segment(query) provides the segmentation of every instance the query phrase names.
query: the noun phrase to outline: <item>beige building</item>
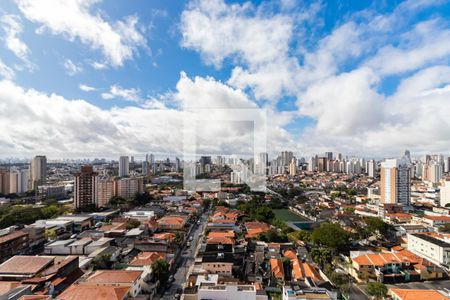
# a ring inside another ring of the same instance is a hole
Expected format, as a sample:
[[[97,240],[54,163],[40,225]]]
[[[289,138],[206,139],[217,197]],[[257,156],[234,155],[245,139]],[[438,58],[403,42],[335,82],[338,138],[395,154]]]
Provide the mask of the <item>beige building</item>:
[[[440,206],[444,207],[447,205],[449,205],[450,207],[450,178],[446,178],[446,179],[441,180],[440,193]]]
[[[137,177],[133,178],[122,178],[118,180],[117,181],[117,196],[122,197],[126,199],[130,199],[131,198],[137,193],[143,193],[144,191],[144,182],[143,177]]]
[[[99,207],[103,207],[107,206],[108,203],[111,198],[117,194],[116,190],[117,192],[116,180],[109,178],[108,179],[104,179],[98,180],[97,185],[97,206]]]
[[[47,171],[47,160],[46,156],[37,156],[32,159],[31,163],[30,176],[31,189],[36,189],[38,185],[43,185],[46,183]]]

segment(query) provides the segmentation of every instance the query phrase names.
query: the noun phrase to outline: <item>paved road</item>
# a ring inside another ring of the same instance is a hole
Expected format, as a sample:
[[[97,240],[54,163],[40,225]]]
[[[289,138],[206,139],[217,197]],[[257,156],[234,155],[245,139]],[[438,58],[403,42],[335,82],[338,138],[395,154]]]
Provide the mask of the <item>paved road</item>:
[[[201,225],[194,225],[195,227],[192,231],[190,235],[193,239],[191,242],[191,246],[188,248],[185,246],[178,262],[179,266],[174,276],[175,280],[170,288],[171,289],[166,290],[164,294],[160,299],[167,300],[172,300],[178,288],[183,288],[190,266],[194,263],[195,257],[195,252],[197,248],[200,238],[201,233],[203,232],[205,227],[207,223],[208,215],[208,211],[200,217]]]
[[[349,300],[368,300],[370,299],[367,295],[363,293],[360,287],[355,284],[352,284],[349,291]]]

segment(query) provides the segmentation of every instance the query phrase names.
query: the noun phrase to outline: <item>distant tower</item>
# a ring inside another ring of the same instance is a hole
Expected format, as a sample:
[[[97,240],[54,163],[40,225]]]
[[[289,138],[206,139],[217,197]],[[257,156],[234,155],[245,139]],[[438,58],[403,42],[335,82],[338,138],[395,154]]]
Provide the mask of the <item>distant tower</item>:
[[[31,189],[36,189],[39,185],[43,185],[46,183],[47,171],[47,161],[46,156],[36,156],[31,160],[30,177]]]
[[[119,161],[119,177],[129,176],[129,157],[127,156],[120,156]]]

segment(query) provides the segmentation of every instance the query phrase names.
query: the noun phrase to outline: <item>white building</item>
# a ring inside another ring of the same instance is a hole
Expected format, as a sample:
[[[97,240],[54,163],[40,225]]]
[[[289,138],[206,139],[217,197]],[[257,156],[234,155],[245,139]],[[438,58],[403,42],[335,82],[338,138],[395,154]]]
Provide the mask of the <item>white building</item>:
[[[424,258],[436,264],[444,267],[448,269],[450,268],[450,243],[445,241],[428,235],[422,234],[407,234],[408,244],[408,250],[414,253],[419,256]]]
[[[446,180],[441,180],[440,193],[440,206],[445,207],[446,205],[450,205],[450,180],[448,179],[444,179]]]
[[[119,161],[119,177],[129,176],[129,157],[127,156],[120,156]]]
[[[256,289],[254,285],[245,285],[223,284],[212,284],[206,283],[200,285],[198,291],[197,299],[203,299],[226,300],[232,299],[235,300],[267,300],[268,298],[266,292],[258,294]]]
[[[410,206],[410,167],[411,163],[408,157],[405,156],[400,159],[389,159],[384,161],[381,165],[380,175],[381,177],[380,182],[381,202],[384,204],[401,204],[405,206]]]

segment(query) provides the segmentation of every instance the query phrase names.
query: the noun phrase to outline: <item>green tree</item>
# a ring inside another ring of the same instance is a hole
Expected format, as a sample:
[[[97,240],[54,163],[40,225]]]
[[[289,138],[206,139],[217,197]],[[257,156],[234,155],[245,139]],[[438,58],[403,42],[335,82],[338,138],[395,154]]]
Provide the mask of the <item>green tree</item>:
[[[349,279],[345,274],[334,271],[331,271],[327,276],[334,285],[339,288],[342,293],[346,295],[348,294],[349,288],[350,287],[349,283]]]
[[[152,272],[155,279],[159,280],[161,286],[165,285],[169,277],[169,265],[166,260],[161,259],[157,259],[151,266]]]
[[[321,248],[315,247],[317,248],[312,248],[310,253],[313,260],[321,269],[323,269],[332,262],[333,256],[332,250],[331,250],[327,248]]]
[[[258,237],[258,239],[262,241],[269,242],[281,243],[288,242],[287,236],[281,233],[282,234],[279,233],[275,230],[269,230],[268,232],[260,234]]]
[[[275,216],[273,212],[269,207],[265,206],[260,206],[256,208],[254,212],[254,218],[259,221],[270,222],[274,217]]]
[[[126,227],[128,230],[131,229],[139,227],[141,223],[138,220],[130,218],[127,222],[127,226]]]
[[[113,263],[111,260],[111,254],[104,254],[100,256],[94,258],[91,263],[95,270],[96,269],[111,269],[113,265]]]
[[[124,197],[116,196],[112,196],[114,197],[111,197],[108,203],[109,205],[110,206],[115,208],[118,207],[118,206],[126,203],[126,199],[122,198]]]
[[[54,218],[58,216],[60,212],[60,210],[56,204],[51,204],[53,205],[50,205],[41,209],[41,212],[43,216],[43,218],[47,219]]]
[[[288,233],[288,237],[290,241],[295,242],[299,240],[300,240],[306,243],[310,241],[310,236],[311,236],[310,232],[309,232],[305,230],[299,230],[294,232]]]
[[[349,243],[350,239],[350,234],[343,229],[339,224],[325,222],[320,225],[320,227],[314,229],[311,235],[311,241],[318,246],[324,246],[330,248],[335,251],[345,249]]]
[[[177,232],[176,231],[175,236],[173,240],[174,243],[180,245],[184,238],[184,234],[179,232]]]
[[[378,282],[369,282],[366,287],[366,291],[369,295],[373,296],[376,300],[382,299],[387,296],[387,292],[388,290],[386,286],[382,283]]]
[[[51,240],[55,240],[57,236],[56,230],[54,229],[46,229],[44,234],[47,239]]]

